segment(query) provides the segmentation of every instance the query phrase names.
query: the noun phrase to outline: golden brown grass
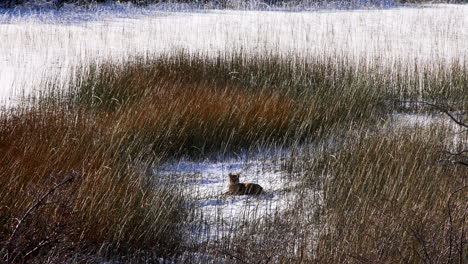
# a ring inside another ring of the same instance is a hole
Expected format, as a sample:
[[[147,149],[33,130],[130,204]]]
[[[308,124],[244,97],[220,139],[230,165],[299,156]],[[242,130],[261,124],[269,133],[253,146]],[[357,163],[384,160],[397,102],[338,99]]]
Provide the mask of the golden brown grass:
[[[94,251],[102,246],[104,254],[113,250],[152,249],[162,255],[173,254],[177,239],[177,221],[183,221],[184,215],[181,196],[175,190],[154,186],[136,166],[135,162],[126,162],[126,157],[115,155],[121,146],[120,140],[107,138],[103,128],[85,111],[74,112],[55,106],[35,110],[13,111],[2,117],[2,124],[0,132],[1,166],[1,230],[2,239],[3,257],[6,262],[15,262],[39,256],[45,251],[58,247],[62,250],[73,248],[84,243],[89,250]],[[49,195],[38,206],[34,206],[51,187],[73,176],[71,183],[60,187]],[[13,219],[25,219],[17,229],[18,221]],[[32,212],[28,217],[26,213],[32,207]],[[11,237],[16,228],[15,236]]]
[[[213,60],[201,57],[189,57],[183,54],[170,59],[165,57],[144,61],[136,60],[122,66],[107,64],[92,69],[83,76],[79,76],[70,92],[72,101],[83,107],[97,109],[102,112],[99,122],[106,123],[113,128],[112,133],[122,135],[130,142],[141,141],[137,146],[145,145],[152,156],[173,157],[186,155],[203,157],[215,152],[228,152],[252,149],[271,144],[282,145],[305,140],[333,126],[365,120],[375,120],[377,112],[381,110],[381,82],[377,79],[364,80],[359,72],[352,67],[336,71],[327,62],[312,64],[306,66],[278,59],[256,58],[248,59],[240,57]],[[296,71],[303,72],[297,80],[292,74]]]

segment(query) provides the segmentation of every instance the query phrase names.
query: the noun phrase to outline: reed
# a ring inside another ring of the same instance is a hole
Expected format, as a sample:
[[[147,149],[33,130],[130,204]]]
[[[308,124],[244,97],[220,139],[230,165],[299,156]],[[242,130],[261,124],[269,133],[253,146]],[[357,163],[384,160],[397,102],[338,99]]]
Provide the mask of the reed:
[[[15,263],[33,259],[40,262],[46,252],[65,256],[74,248],[95,253],[99,251],[105,255],[115,251],[131,254],[137,250],[151,250],[162,256],[170,256],[176,253],[176,246],[179,242],[179,224],[183,222],[186,214],[184,200],[177,187],[155,185],[133,159],[127,162],[126,157],[116,154],[117,150],[122,149],[120,138],[108,138],[93,116],[83,111],[75,111],[51,105],[10,111],[1,115],[0,137],[1,197],[1,254],[5,263]]]
[[[344,150],[339,149],[329,161],[324,172],[328,177],[325,190],[325,203],[326,217],[324,230],[320,236],[317,256],[319,261],[347,263],[354,262],[446,262],[457,263],[466,257],[463,227],[466,223],[466,209],[463,201],[466,194],[466,167],[451,165],[443,151],[449,149],[459,150],[466,146],[466,137],[462,137],[458,143],[448,140],[452,134],[445,129],[433,128],[413,129],[402,134],[362,136]]]

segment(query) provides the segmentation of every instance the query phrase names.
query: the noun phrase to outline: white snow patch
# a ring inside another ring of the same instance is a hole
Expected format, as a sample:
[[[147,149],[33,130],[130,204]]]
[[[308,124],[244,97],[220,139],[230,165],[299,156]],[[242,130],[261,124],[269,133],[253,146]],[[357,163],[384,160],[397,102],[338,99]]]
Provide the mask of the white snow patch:
[[[420,127],[428,127],[431,125],[442,124],[446,127],[450,128],[456,133],[460,133],[464,130],[458,125],[447,115],[443,113],[432,114],[416,113],[396,113],[391,116],[390,122],[393,124],[393,127],[398,127],[402,128],[413,127],[417,126]],[[462,120],[462,116],[466,114],[460,112],[456,112],[452,111],[451,114],[458,120]]]
[[[211,163],[205,162],[193,162],[187,161],[163,166],[153,172],[156,176],[171,182],[182,184],[186,194],[192,201],[190,205],[198,209],[201,221],[196,224],[189,233],[196,237],[190,238],[199,242],[220,239],[241,228],[243,224],[266,217],[270,217],[274,214],[287,208],[297,198],[294,190],[300,182],[291,180],[291,174],[282,170],[280,164],[272,161],[258,160],[248,161],[231,161]],[[240,173],[242,182],[252,182],[260,184],[266,193],[259,195],[226,196],[229,173]]]

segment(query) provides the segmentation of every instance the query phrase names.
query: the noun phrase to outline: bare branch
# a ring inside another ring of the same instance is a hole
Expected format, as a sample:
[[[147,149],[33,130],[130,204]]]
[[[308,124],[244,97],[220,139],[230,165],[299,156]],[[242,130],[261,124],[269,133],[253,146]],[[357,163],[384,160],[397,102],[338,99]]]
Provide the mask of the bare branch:
[[[448,159],[444,159],[442,160],[438,160],[435,162],[448,162],[453,164],[454,165],[459,165],[468,166],[468,163],[463,161],[457,161]]]
[[[33,254],[38,251],[42,248],[54,242],[56,242],[56,240],[54,241],[45,240],[43,241],[42,241],[33,249],[28,252],[24,255],[24,257],[26,260],[28,256]]]
[[[448,151],[444,151],[444,153],[455,156],[465,156],[462,154],[467,153],[468,153],[468,150],[462,150],[464,151],[453,153]]]
[[[405,100],[399,102],[405,103],[409,103],[420,104],[429,106],[433,107],[449,116],[455,123],[462,127],[467,128],[468,128],[468,124],[466,124],[461,120],[458,119],[451,114],[447,108],[442,106],[424,101],[420,101],[416,100],[415,101],[411,100]]]
[[[18,222],[8,240],[4,248],[8,248],[11,244],[15,238],[20,228],[31,214],[32,214],[32,212],[38,208],[43,204],[47,197],[53,193],[60,187],[71,182],[75,179],[75,177],[72,173],[72,175],[63,181],[57,184],[50,189],[39,198],[26,212],[23,216]]]

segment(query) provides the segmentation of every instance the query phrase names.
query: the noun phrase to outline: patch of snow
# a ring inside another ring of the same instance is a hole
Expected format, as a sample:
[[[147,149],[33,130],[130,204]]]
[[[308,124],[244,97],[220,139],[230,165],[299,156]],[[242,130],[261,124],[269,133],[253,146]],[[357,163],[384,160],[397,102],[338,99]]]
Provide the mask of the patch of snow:
[[[443,113],[434,114],[416,113],[394,113],[389,120],[386,126],[382,126],[389,131],[396,131],[408,129],[412,129],[415,127],[425,128],[429,128],[432,126],[441,126],[448,130],[449,132],[445,139],[446,142],[453,146],[461,146],[466,145],[468,138],[468,134],[466,128],[459,125],[455,122],[447,115]],[[466,117],[466,113],[460,111],[456,112],[454,111],[450,114],[458,120],[463,120],[463,117]]]
[[[448,116],[442,113],[436,114],[425,114],[417,113],[419,114],[409,113],[396,113],[391,116],[391,122],[397,127],[415,127],[413,126],[426,127],[436,124],[443,124],[447,126],[455,131],[459,130],[462,131],[458,125]],[[452,112],[452,115],[458,119],[465,114],[462,113],[456,113]]]
[[[168,180],[172,183],[176,183],[183,188],[185,194],[191,201],[189,206],[195,208],[201,220],[194,225],[189,233],[195,237],[189,239],[200,241],[217,240],[226,236],[239,229],[242,225],[265,217],[269,217],[285,209],[295,201],[297,194],[294,190],[300,185],[298,181],[291,180],[290,173],[283,170],[278,162],[259,160],[231,160],[229,161],[211,163],[205,162],[194,162],[186,161],[160,166],[152,172],[163,181]],[[266,193],[259,195],[247,195],[231,196],[223,195],[227,190],[229,173],[240,173],[240,182],[253,182],[261,185]]]

